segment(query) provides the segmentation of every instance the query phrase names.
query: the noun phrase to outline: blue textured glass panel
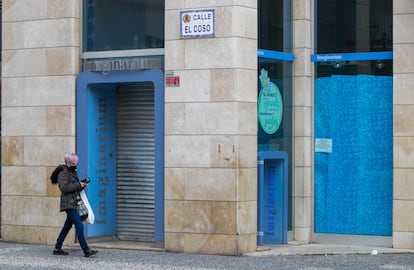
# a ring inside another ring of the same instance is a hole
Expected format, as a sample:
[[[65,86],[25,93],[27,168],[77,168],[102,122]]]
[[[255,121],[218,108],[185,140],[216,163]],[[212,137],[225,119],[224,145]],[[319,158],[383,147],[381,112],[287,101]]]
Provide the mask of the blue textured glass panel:
[[[324,233],[374,235],[390,236],[392,232],[392,155],[393,151],[392,94],[392,77],[386,76],[360,75],[354,76],[337,75],[316,79],[315,100],[315,138],[325,138],[332,139],[332,153],[315,152],[315,232]]]

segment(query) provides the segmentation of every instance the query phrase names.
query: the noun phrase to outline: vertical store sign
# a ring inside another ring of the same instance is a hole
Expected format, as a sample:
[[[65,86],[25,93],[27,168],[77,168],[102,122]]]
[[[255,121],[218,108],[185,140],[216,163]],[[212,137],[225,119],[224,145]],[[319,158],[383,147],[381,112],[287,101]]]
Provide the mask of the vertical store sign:
[[[108,104],[106,98],[99,98],[98,124],[97,134],[98,140],[98,153],[97,168],[96,172],[99,180],[98,196],[99,200],[98,205],[98,213],[96,223],[99,224],[107,224],[107,189],[109,182],[109,178],[107,174],[107,166],[108,162],[107,157],[107,143],[106,124],[108,109]]]
[[[266,208],[265,215],[265,234],[272,236],[275,234],[276,225],[277,227],[276,216],[277,212],[279,212],[275,210],[282,206],[275,205],[277,201],[276,196],[277,191],[276,188],[276,174],[274,166],[268,166],[267,177],[265,180],[265,204]]]
[[[215,36],[215,9],[207,9],[205,10],[186,10],[180,12],[180,18],[181,38],[192,38],[211,37]]]

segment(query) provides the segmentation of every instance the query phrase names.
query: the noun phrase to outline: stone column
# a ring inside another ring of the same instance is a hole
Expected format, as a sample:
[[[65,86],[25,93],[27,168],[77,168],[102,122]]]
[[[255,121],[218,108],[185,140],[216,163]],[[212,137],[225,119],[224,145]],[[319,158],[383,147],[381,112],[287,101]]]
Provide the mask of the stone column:
[[[399,1],[393,1],[393,58],[394,84],[394,160],[393,193],[393,244],[394,248],[414,248],[414,146],[414,63],[413,59],[414,51],[414,38],[412,30],[412,26],[414,23],[414,1],[408,0],[401,0]]]
[[[80,1],[3,0],[2,5],[3,34],[2,53],[2,204],[2,239],[6,241],[53,244],[66,216],[59,213],[59,192],[58,187],[50,185],[49,175],[53,167],[62,162],[65,152],[75,150],[75,82],[79,70],[80,28]]]
[[[257,17],[257,0],[224,2],[211,0],[195,1],[170,0],[165,2],[166,8],[165,43],[165,66],[166,74],[180,77],[180,87],[166,87],[165,92],[165,248],[170,251],[211,254],[235,255],[256,250],[257,204]],[[180,10],[214,9],[216,18],[215,37],[181,39],[180,34]]]
[[[293,117],[294,129],[293,133],[294,139],[294,155],[293,160],[294,168],[293,183],[294,191],[293,214],[293,239],[299,241],[310,242],[312,237],[313,227],[313,166],[314,162],[313,153],[314,149],[313,144],[314,139],[313,124],[314,113],[313,104],[314,90],[313,63],[310,62],[310,57],[313,51],[313,47],[314,39],[313,35],[314,21],[313,13],[314,1],[302,0],[293,0],[293,44],[295,57],[294,66],[294,73],[293,102],[294,112]]]

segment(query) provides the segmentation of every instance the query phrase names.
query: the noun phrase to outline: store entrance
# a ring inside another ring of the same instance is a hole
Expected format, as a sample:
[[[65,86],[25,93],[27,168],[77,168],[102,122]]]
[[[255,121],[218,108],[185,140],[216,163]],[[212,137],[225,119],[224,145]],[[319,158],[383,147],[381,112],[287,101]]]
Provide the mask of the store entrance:
[[[293,55],[262,50],[259,50],[258,67],[258,181],[258,225],[259,245],[263,234],[263,244],[282,244],[287,243],[287,231],[292,230],[292,168],[291,164],[292,150],[292,92],[291,75]]]
[[[86,176],[90,177],[92,181],[87,190],[89,200],[94,210],[95,218],[95,224],[87,226],[87,237],[94,237],[110,236],[112,239],[145,242],[163,242],[163,121],[164,117],[163,106],[163,73],[157,69],[138,72],[116,72],[105,74],[85,72],[79,76],[77,87],[77,151],[81,161],[79,165],[79,173],[81,177]]]

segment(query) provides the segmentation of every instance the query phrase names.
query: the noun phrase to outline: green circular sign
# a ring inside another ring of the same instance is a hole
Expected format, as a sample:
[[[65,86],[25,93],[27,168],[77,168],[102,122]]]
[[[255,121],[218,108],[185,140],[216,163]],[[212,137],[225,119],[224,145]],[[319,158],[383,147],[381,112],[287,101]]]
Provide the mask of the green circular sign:
[[[283,103],[279,88],[273,83],[269,81],[271,80],[267,76],[267,71],[263,70],[260,78],[262,86],[259,96],[258,101],[258,116],[260,124],[264,131],[269,134],[274,134],[279,128],[281,124],[283,113]]]

